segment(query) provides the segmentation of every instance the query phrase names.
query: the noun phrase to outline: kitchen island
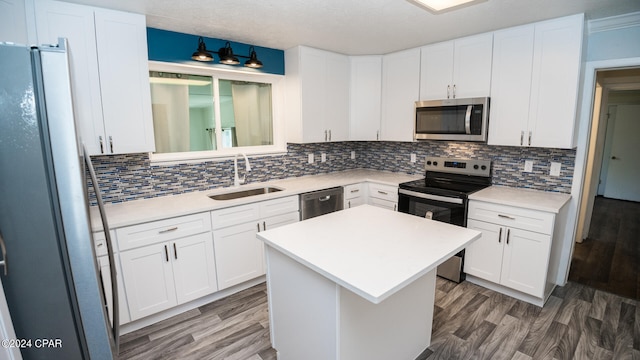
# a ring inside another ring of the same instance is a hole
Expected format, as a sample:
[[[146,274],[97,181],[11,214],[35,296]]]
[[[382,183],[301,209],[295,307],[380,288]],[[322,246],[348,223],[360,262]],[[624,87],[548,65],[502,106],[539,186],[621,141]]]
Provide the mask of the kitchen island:
[[[414,359],[430,345],[434,300],[436,267],[450,257],[480,237],[481,232],[366,205],[356,207],[256,234],[266,244],[267,278],[272,346],[277,351],[279,360],[297,359],[340,360],[365,359]]]

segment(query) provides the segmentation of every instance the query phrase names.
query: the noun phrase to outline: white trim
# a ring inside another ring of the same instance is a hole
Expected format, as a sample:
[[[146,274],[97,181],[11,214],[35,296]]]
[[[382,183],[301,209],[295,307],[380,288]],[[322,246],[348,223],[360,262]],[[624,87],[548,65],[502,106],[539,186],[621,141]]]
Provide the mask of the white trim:
[[[583,200],[582,195],[586,170],[588,144],[591,128],[591,121],[593,114],[595,82],[596,80],[596,71],[600,70],[633,67],[640,66],[640,57],[615,59],[586,62],[584,69],[585,73],[584,78],[582,94],[582,99],[579,111],[579,130],[578,134],[574,176],[573,180],[571,193],[572,197],[569,204],[567,229],[563,238],[563,249],[560,260],[560,267],[557,279],[557,284],[563,286],[567,283],[570,265],[575,243],[575,236],[577,232],[578,221],[578,211]]]
[[[600,32],[616,30],[631,27],[640,26],[640,12],[631,13],[614,16],[598,19],[589,20],[587,25],[588,33],[589,34]]]

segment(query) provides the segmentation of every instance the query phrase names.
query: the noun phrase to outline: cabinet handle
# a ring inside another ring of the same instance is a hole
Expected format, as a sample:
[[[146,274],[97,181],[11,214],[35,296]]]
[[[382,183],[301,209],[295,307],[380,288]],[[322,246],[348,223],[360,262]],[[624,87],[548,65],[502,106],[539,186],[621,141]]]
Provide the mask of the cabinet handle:
[[[456,96],[456,86],[454,83],[453,88],[453,97],[455,100]]]
[[[113,146],[113,141],[112,136],[109,136],[110,150],[112,154],[114,153]]]
[[[509,242],[510,234],[510,229],[507,229],[506,243],[508,246]]]
[[[513,220],[515,220],[515,217],[509,216],[508,215],[498,214],[499,217],[502,218]]]
[[[349,192],[353,193],[356,193],[360,191],[359,189],[354,189]]]
[[[379,131],[380,133],[379,129],[376,134],[376,140],[379,140]]]
[[[528,138],[528,145],[531,146],[532,131],[529,131]]]
[[[164,245],[165,253],[166,261],[169,262],[168,248],[167,245]]]
[[[332,140],[331,131],[330,129],[329,131],[329,141],[331,141]]]
[[[263,230],[266,231],[266,221],[263,221]]]
[[[351,203],[349,199],[348,204],[348,208],[351,208]]]
[[[520,144],[522,147],[523,143],[524,135],[524,131],[521,131]]]
[[[103,137],[101,136],[99,136],[99,140],[100,150],[101,154],[104,154],[104,144]]]
[[[159,233],[160,234],[166,233],[170,232],[175,231],[179,228],[177,226],[175,227],[169,228],[164,230],[160,230]]]
[[[499,232],[498,242],[501,243],[501,240],[503,228],[501,226]]]
[[[257,225],[257,231],[260,232],[260,224],[259,223],[255,224]]]
[[[174,256],[176,260],[178,259],[177,252],[177,247],[175,241],[173,244],[174,254]]]
[[[447,99],[451,98],[450,97],[450,85],[447,85]]]
[[[327,130],[324,131],[325,135],[325,142],[326,142],[328,138],[328,134]]]
[[[397,204],[394,204],[394,206],[393,211],[397,211]]]
[[[378,190],[377,192],[382,195],[388,195],[388,193],[383,191]]]

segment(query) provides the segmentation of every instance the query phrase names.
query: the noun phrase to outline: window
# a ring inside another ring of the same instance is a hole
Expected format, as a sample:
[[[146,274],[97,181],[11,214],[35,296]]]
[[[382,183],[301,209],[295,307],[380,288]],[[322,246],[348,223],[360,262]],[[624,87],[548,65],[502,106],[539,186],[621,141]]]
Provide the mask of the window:
[[[285,152],[285,145],[279,130],[278,112],[281,99],[279,85],[282,76],[257,73],[250,73],[215,70],[206,67],[151,62],[149,75],[156,150],[151,157],[152,161],[170,161],[209,158],[244,153],[256,154],[262,153]]]

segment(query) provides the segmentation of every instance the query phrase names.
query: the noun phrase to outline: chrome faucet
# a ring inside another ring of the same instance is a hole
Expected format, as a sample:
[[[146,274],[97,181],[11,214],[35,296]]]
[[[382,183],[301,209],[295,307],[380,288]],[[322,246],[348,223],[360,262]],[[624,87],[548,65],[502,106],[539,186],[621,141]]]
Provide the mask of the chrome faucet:
[[[238,187],[246,182],[246,178],[247,174],[251,169],[249,161],[247,156],[243,153],[241,154],[236,154],[234,157],[234,187]],[[244,157],[245,161],[245,172],[243,176],[242,181],[239,177],[238,172],[238,155],[242,155]]]

